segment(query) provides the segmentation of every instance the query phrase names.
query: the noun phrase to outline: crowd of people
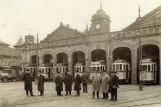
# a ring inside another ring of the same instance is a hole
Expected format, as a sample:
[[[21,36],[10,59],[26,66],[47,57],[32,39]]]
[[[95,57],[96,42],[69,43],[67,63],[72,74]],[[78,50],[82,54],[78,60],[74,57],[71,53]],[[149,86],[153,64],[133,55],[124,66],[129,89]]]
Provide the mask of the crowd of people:
[[[117,101],[117,88],[119,88],[119,84],[118,83],[119,79],[116,72],[113,72],[111,78],[110,77],[105,70],[102,74],[98,73],[98,70],[95,70],[95,73],[91,76],[90,80],[92,81],[92,96],[93,100],[95,98],[95,94],[97,94],[97,98],[100,99],[100,92],[102,92],[102,99],[104,99],[108,100],[109,97],[108,93],[111,93],[111,99],[109,100],[116,101]],[[64,78],[60,72],[57,72],[58,75],[55,77],[55,81],[57,96],[62,96],[63,86],[63,82],[65,86],[66,96],[71,94],[73,82],[74,84],[74,91],[76,91],[76,95],[74,96],[80,96],[81,85],[82,83],[83,91],[84,93],[88,93],[88,84],[89,78],[87,74],[87,73],[84,72],[81,76],[78,72],[75,72],[74,80],[70,71],[68,69],[65,73]],[[27,97],[28,95],[29,91],[30,93],[30,95],[33,96],[32,85],[32,80],[30,72],[30,70],[27,70],[22,79],[23,79],[24,83],[24,88],[26,92]],[[40,96],[44,96],[44,87],[45,79],[40,70],[38,78],[38,91],[40,92]]]

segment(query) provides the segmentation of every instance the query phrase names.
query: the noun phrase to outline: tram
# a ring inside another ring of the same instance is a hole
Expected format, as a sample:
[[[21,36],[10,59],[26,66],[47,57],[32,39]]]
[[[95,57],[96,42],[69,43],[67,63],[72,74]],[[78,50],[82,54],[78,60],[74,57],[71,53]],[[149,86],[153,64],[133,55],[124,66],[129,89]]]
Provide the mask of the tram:
[[[60,73],[64,79],[65,73],[66,72],[68,68],[67,64],[59,63],[55,65],[57,66],[55,67],[56,71],[55,78],[57,76],[57,72],[61,72]]]
[[[36,72],[36,67],[34,66],[30,66],[25,68],[30,70],[30,72],[32,80],[35,80]]]
[[[52,69],[54,68],[50,67],[38,67],[38,71],[39,71],[43,72],[42,73],[42,75],[44,75],[46,81],[48,81],[52,80],[53,76]],[[32,80],[35,80],[36,74],[36,67],[28,67],[25,69],[29,69],[31,73]],[[38,76],[39,76],[39,72],[38,72]]]
[[[81,75],[79,76],[82,76],[82,74],[85,70],[85,65],[84,67],[83,63],[76,63],[74,67],[74,72],[79,71],[77,72]],[[75,74],[74,78],[76,76]]]
[[[157,80],[157,63],[153,61],[153,60],[149,58],[145,58],[144,60],[143,58],[140,64],[141,67],[142,65],[142,71],[140,73],[140,77],[139,75],[140,82],[141,80],[144,84],[147,83],[151,83],[156,84]]]
[[[112,71],[118,72],[117,73],[117,74],[119,78],[119,82],[122,83],[130,83],[130,65],[126,60],[122,59],[117,59],[119,60],[115,60],[112,65]]]
[[[52,70],[53,72],[52,68],[53,70],[53,67],[40,67],[39,66],[38,71],[41,71],[43,76],[44,76],[46,81],[48,81],[52,80],[53,76]]]
[[[104,60],[100,60],[100,61],[91,62],[90,69],[91,69],[89,73],[90,78],[90,80],[95,72],[96,69],[101,77],[103,71],[106,70],[106,66]]]

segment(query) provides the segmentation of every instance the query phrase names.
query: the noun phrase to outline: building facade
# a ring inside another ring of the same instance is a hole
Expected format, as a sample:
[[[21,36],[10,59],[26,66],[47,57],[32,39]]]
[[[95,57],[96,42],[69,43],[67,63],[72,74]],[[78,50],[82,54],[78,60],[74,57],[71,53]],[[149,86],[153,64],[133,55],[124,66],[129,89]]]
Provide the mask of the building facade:
[[[105,65],[105,70],[109,73],[113,70],[112,64],[115,60],[122,59],[126,60],[130,65],[130,84],[137,84],[139,77],[139,56],[138,52],[139,46],[139,37],[138,33],[139,29],[139,20],[137,17],[136,21],[124,29],[120,31],[112,32],[110,30],[110,22],[111,24],[110,18],[102,8],[101,6],[97,11],[91,18],[92,23],[90,27],[87,26],[84,32],[80,32],[75,29],[71,29],[69,25],[65,25],[61,22],[59,27],[50,34],[39,43],[34,43],[34,36],[30,35],[25,36],[25,42],[22,46],[22,60],[24,67],[30,67],[34,72],[36,69],[36,60],[37,56],[36,51],[38,48],[38,56],[39,68],[46,72],[51,77],[53,77],[49,74],[55,74],[56,70],[63,69],[68,69],[74,74],[75,70],[78,70],[76,66],[82,66],[79,70],[86,72],[91,72],[91,68],[92,64],[101,64]],[[161,76],[160,69],[161,65],[160,61],[161,59],[160,55],[161,39],[161,6],[160,6],[147,14],[141,18],[141,34],[142,38],[141,42],[142,46],[143,58],[150,58],[154,60],[157,64],[157,84],[161,83]],[[63,66],[65,68],[59,68]]]
[[[4,42],[0,41],[0,67],[1,69],[15,67],[20,67],[21,69],[21,51],[13,48],[11,48],[8,46],[10,45]]]

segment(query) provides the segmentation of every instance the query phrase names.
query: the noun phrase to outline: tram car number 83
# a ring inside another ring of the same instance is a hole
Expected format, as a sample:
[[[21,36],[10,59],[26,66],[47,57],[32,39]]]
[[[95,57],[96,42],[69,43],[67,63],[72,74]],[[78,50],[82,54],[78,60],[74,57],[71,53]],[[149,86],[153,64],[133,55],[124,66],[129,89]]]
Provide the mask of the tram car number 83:
[[[153,61],[151,60],[153,59],[145,58],[147,59],[143,59],[140,64],[141,68],[142,66],[142,71],[140,73],[140,79],[139,77],[140,81],[141,81],[145,84],[146,83],[156,83],[157,77],[157,63]]]

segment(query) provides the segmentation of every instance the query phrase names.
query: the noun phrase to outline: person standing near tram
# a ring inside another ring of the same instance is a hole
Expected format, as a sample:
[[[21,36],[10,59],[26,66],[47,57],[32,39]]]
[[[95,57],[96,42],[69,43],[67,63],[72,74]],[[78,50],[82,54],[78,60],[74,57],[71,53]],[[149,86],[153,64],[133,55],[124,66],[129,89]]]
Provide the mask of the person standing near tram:
[[[24,89],[26,90],[26,94],[28,97],[28,93],[29,91],[31,96],[34,96],[36,95],[33,95],[32,86],[32,78],[30,73],[30,69],[27,69],[25,74],[24,74],[22,79],[24,82]]]
[[[81,84],[80,86],[81,82],[81,77],[79,73],[78,72],[80,71],[76,71],[75,74],[74,85],[74,89],[76,92],[76,96],[80,96]]]
[[[113,72],[111,80],[109,86],[109,92],[111,92],[111,100],[109,101],[117,101],[117,88],[119,88],[119,79],[117,75],[117,72]]]
[[[63,91],[63,79],[61,74],[58,70],[57,72],[57,75],[55,79],[56,90],[57,92],[57,96],[62,96],[61,91]]]
[[[103,74],[101,80],[101,86],[103,97],[102,99],[108,99],[108,91],[110,78],[109,75],[107,75],[106,71],[103,71]]]
[[[38,91],[40,91],[40,96],[44,96],[44,88],[45,78],[43,74],[42,76],[42,71],[39,71],[38,82]]]
[[[86,72],[84,71],[81,78],[82,82],[83,90],[84,93],[88,93],[87,85],[88,83],[88,77]]]
[[[99,74],[98,75],[98,70],[95,70],[95,74],[93,75],[91,81],[92,79],[92,85],[93,93],[92,91],[93,99],[95,98],[95,91],[97,94],[97,98],[100,99],[99,94],[100,90],[101,78]]]
[[[73,78],[70,71],[68,69],[65,75],[64,83],[65,85],[66,95],[68,95],[68,91],[70,96],[71,94],[73,81]]]

